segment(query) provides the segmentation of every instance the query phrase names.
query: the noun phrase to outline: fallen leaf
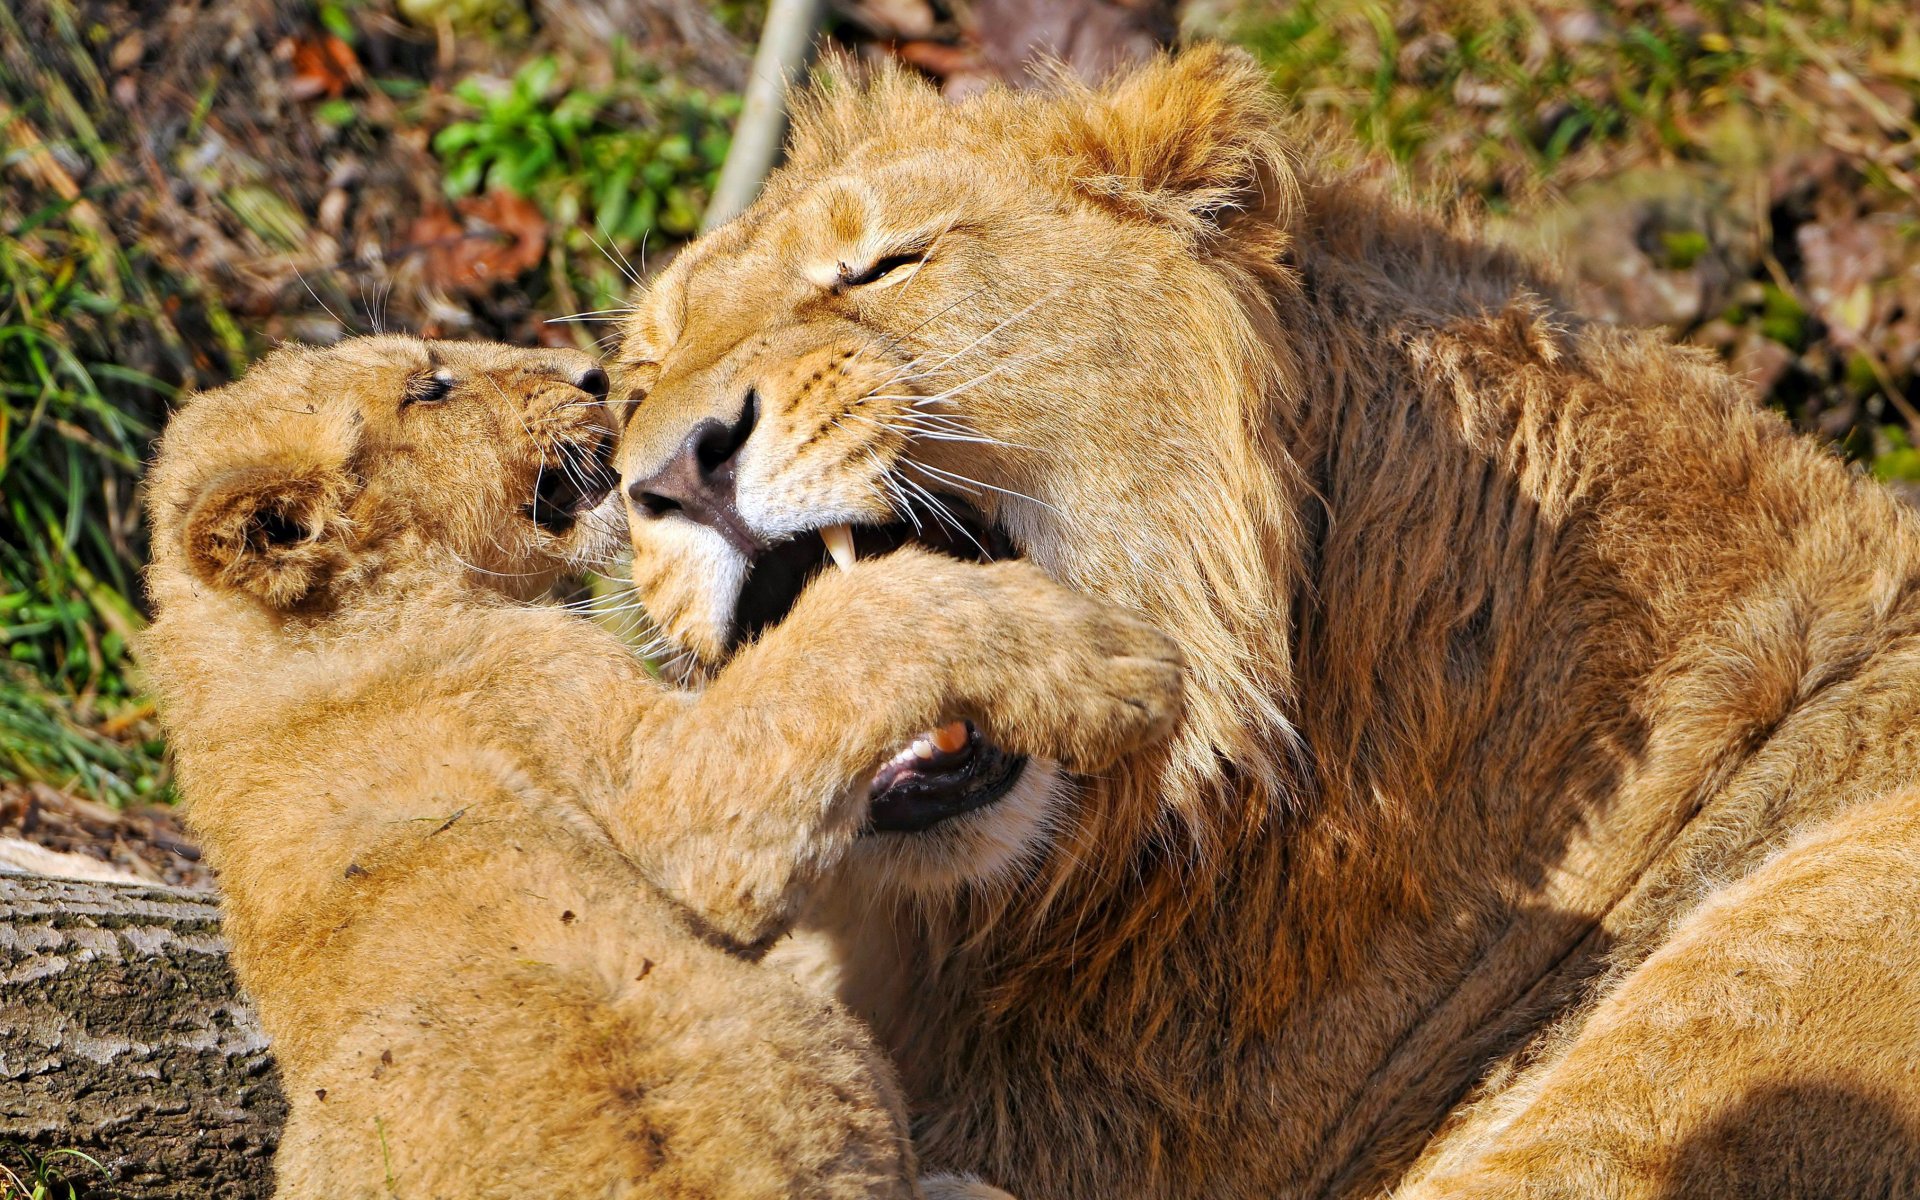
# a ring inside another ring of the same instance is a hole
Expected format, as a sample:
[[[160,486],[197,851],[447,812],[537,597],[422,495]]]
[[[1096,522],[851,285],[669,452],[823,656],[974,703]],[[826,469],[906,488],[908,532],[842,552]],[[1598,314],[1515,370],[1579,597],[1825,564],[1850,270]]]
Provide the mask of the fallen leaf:
[[[116,72],[127,71],[138,65],[146,52],[145,35],[136,29],[114,45],[109,54],[109,67]]]
[[[894,49],[895,54],[905,62],[940,80],[956,75],[973,73],[981,70],[981,63],[976,53],[969,49],[933,41],[912,40],[899,43]]]
[[[298,101],[321,97],[338,98],[361,77],[361,70],[353,50],[345,41],[331,34],[295,38],[289,54],[293,77],[287,88],[289,95]]]
[[[932,35],[939,23],[938,17],[926,0],[849,0],[845,11],[868,30],[886,39],[926,39]]]
[[[410,245],[424,255],[425,277],[428,283],[445,291],[484,295],[499,283],[512,281],[539,264],[544,258],[548,229],[545,219],[533,203],[511,192],[497,191],[460,200],[453,212],[440,208],[425,213],[414,222],[409,235]]]
[[[1900,239],[1897,222],[1874,216],[1802,224],[1796,232],[1796,242],[1802,256],[1805,292],[1817,311],[1849,344],[1868,333],[1875,320],[1873,284],[1892,275],[1892,252]]]
[[[967,9],[964,23],[976,44],[985,69],[1018,86],[1030,82],[1034,69],[1055,58],[1081,78],[1092,82],[1127,64],[1144,62],[1177,38],[1176,6],[1168,0],[1060,0],[1040,5],[1027,0],[978,0]]]

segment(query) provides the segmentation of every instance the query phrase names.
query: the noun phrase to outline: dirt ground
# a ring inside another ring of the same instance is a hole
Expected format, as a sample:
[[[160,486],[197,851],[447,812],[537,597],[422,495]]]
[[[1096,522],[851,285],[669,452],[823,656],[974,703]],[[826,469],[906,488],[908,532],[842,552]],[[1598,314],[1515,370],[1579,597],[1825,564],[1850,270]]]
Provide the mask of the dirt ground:
[[[12,865],[38,873],[126,879],[191,888],[211,888],[212,878],[172,807],[151,805],[118,809],[37,783],[0,783],[0,870]],[[50,851],[60,858],[10,857],[9,843],[15,840]],[[93,874],[89,861],[106,870]],[[89,862],[70,861],[69,855]]]

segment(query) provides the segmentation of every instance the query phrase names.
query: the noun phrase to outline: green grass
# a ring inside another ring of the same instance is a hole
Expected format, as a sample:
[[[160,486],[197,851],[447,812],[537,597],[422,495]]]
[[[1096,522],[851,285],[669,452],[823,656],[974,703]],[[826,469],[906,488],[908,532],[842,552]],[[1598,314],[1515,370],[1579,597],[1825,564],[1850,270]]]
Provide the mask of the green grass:
[[[1618,170],[1625,160],[1714,160],[1754,153],[1747,136],[1758,116],[1794,118],[1809,128],[1849,118],[1807,100],[1797,82],[1807,70],[1843,69],[1874,84],[1920,85],[1920,37],[1906,5],[1886,2],[1700,0],[1688,5],[1653,2],[1602,5],[1560,0],[1537,3],[1432,3],[1409,9],[1363,0],[1304,0],[1298,3],[1251,3],[1235,10],[1223,29],[1269,65],[1276,85],[1307,108],[1339,117],[1369,143],[1425,177],[1475,189],[1492,201]],[[1871,111],[1876,103],[1841,85],[1842,100]],[[1906,181],[1883,176],[1881,184],[1904,188]]]
[[[8,661],[0,671],[0,776],[42,781],[116,803],[165,796],[167,775],[157,743],[151,742],[131,672],[130,641],[144,622],[135,599],[142,554],[137,491],[143,457],[172,388],[113,359],[129,325],[151,332],[158,323],[122,249],[106,239],[89,202],[79,197],[20,215],[0,205],[0,628],[0,648]]]
[[[528,60],[508,79],[468,77],[451,89],[464,111],[435,131],[430,144],[443,169],[443,188],[451,198],[500,189],[532,200],[549,222],[555,248],[544,288],[536,284],[528,298],[550,311],[598,313],[623,305],[633,286],[633,263],[695,232],[730,143],[731,125],[740,112],[740,97],[687,86],[642,60],[625,44],[616,44],[595,75],[545,54]]]
[[[100,708],[46,686],[29,671],[15,666],[0,676],[0,776],[40,781],[114,805],[170,799],[170,780],[161,740],[153,733],[149,707],[136,701],[106,719],[86,719]]]
[[[89,1155],[73,1149],[58,1149],[40,1157],[23,1148],[11,1147],[13,1163],[0,1158],[0,1200],[78,1200],[83,1185],[74,1172],[106,1174],[105,1168]]]
[[[624,46],[614,48],[611,82],[602,87],[563,82],[560,60],[548,54],[529,61],[508,81],[464,80],[453,89],[470,114],[437,130],[431,143],[445,170],[444,189],[455,197],[490,189],[505,189],[537,201],[550,218],[565,229],[585,221],[620,246],[635,245],[654,229],[677,239],[692,235],[726,154],[731,121],[739,115],[739,97],[680,86],[640,64]]]
[[[147,701],[140,696],[129,644],[142,625],[138,574],[146,553],[137,491],[152,439],[179,390],[224,381],[246,358],[250,346],[218,295],[220,285],[182,270],[162,239],[117,219],[117,202],[150,185],[130,169],[130,157],[104,133],[121,120],[96,57],[98,38],[66,0],[49,0],[31,12],[47,22],[30,39],[20,25],[31,10],[0,6],[0,654],[0,778],[42,782],[114,804],[169,798],[169,774]]]

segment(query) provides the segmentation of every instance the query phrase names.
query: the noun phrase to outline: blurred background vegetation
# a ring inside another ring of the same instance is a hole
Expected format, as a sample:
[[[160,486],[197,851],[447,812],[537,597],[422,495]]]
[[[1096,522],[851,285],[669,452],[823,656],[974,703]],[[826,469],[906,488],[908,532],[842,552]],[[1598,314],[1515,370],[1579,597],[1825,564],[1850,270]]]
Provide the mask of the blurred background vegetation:
[[[0,369],[0,829],[65,796],[103,812],[169,798],[166,760],[127,648],[141,618],[140,467],[175,397],[226,380],[278,339],[324,340],[379,327],[590,346],[605,326],[554,319],[617,308],[625,291],[693,231],[726,148],[762,7],[759,0],[189,0],[165,6],[110,0],[16,0],[0,10]],[[1020,82],[1035,55],[1051,49],[1089,75],[1184,34],[1234,39],[1260,55],[1283,91],[1425,185],[1479,198],[1499,234],[1562,263],[1583,308],[1718,349],[1769,403],[1896,487],[1920,482],[1920,23],[1906,0],[1380,3],[1344,0],[834,0],[827,38],[832,52],[910,62],[959,96],[997,78]]]

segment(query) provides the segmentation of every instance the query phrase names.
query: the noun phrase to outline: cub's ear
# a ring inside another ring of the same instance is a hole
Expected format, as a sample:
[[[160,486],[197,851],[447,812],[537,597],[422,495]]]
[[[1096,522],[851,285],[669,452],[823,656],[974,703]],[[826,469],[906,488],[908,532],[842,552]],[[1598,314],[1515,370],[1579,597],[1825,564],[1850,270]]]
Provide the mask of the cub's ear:
[[[1090,90],[1067,83],[1053,111],[1052,129],[1042,131],[1042,142],[1080,191],[1128,215],[1164,223],[1203,243],[1254,217],[1272,231],[1285,230],[1297,204],[1297,188],[1280,133],[1283,111],[1262,68],[1242,50],[1204,44],[1118,76],[1103,88]]]
[[[230,470],[210,481],[193,501],[183,531],[184,552],[194,574],[209,585],[248,592],[276,609],[294,605],[326,581],[343,562],[348,524],[344,507],[350,490],[346,474],[335,469],[311,466],[263,465]]]

